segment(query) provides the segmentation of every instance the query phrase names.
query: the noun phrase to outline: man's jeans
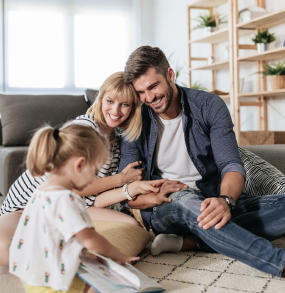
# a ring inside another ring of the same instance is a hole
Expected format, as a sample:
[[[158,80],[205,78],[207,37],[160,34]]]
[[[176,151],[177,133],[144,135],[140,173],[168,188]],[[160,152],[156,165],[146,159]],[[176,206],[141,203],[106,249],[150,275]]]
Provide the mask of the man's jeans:
[[[242,195],[238,201],[236,206],[232,212],[232,219],[225,226],[218,230],[213,227],[207,230],[202,229],[198,225],[197,218],[200,214],[200,206],[205,197],[199,192],[191,190],[182,190],[182,191],[171,194],[172,202],[163,204],[154,208],[151,220],[151,225],[156,233],[174,234],[185,235],[194,234],[214,250],[220,253],[236,259],[262,271],[275,275],[281,276],[285,263],[285,250],[273,246],[269,240],[273,240],[281,237],[285,235],[285,195],[268,195],[260,197],[253,197]]]

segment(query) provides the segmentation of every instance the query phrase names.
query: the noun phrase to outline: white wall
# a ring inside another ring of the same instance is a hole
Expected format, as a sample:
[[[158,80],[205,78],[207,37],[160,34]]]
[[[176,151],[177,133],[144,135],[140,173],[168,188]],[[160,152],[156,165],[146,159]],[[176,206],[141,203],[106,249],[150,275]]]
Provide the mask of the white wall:
[[[146,44],[158,46],[164,51],[167,57],[171,56],[170,61],[171,66],[175,69],[182,68],[179,82],[188,84],[188,60],[187,27],[187,6],[192,2],[189,0],[181,0],[177,1],[171,0],[141,0],[143,10],[142,15],[142,40],[141,44]],[[285,95],[284,98],[274,98],[269,100],[268,108],[269,130],[276,130],[285,131],[285,99]],[[241,107],[241,130],[258,130],[258,110],[253,107]],[[193,80],[198,81],[209,89],[211,88],[211,77],[210,72],[202,71],[197,71],[193,73]],[[217,87],[225,90],[229,90],[229,74],[227,70],[219,71],[217,82]],[[202,44],[193,45],[193,52],[197,57],[205,56],[209,57],[209,49],[208,45]],[[279,46],[285,39],[284,28],[285,30],[285,24],[269,30],[275,32],[278,39],[272,46]],[[281,8],[285,8],[285,1],[275,0],[266,0],[266,6],[268,10],[275,11]],[[241,68],[241,76],[248,75],[249,71],[254,74],[246,78],[252,79],[254,84],[256,76],[254,73],[256,69],[255,67],[245,67]],[[250,5],[254,5],[255,1],[251,0],[247,1],[244,0],[240,2],[240,8]],[[227,7],[223,6],[221,9],[222,14],[227,13]]]

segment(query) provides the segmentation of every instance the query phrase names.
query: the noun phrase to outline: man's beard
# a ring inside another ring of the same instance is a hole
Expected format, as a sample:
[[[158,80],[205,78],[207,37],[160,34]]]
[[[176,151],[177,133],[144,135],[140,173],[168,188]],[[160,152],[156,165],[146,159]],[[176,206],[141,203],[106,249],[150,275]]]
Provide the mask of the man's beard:
[[[173,97],[173,89],[168,81],[166,80],[168,88],[167,89],[167,93],[165,94],[166,102],[165,107],[162,112],[157,113],[159,114],[165,114],[169,108],[171,104]]]

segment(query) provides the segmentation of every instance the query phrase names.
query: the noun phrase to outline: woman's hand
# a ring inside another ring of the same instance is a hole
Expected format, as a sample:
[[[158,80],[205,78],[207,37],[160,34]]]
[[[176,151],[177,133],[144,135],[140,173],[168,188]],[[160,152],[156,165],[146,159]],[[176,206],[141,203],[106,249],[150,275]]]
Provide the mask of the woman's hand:
[[[140,161],[135,161],[137,162],[130,163],[120,172],[121,178],[121,185],[127,184],[132,182],[142,180],[142,176],[144,169],[142,168],[137,169],[136,167],[140,166],[142,162]]]
[[[120,255],[122,256],[119,256],[116,258],[113,259],[120,264],[125,265],[123,264],[130,263],[140,260],[140,257],[128,256],[127,256],[123,254]]]
[[[162,184],[160,188],[160,190],[157,194],[155,199],[156,205],[160,205],[165,202],[169,202],[168,203],[172,201],[172,199],[168,197],[171,193],[179,191],[183,189],[185,189],[189,188],[189,186],[179,181],[172,180],[168,180],[166,179]]]
[[[188,189],[189,187],[189,186],[180,181],[176,180],[169,180],[167,179],[162,185],[160,189],[160,193],[167,194],[168,194],[179,191],[183,189]]]
[[[161,185],[168,179],[158,179],[160,180],[142,181],[137,181],[133,182],[128,185],[128,190],[131,196],[133,197],[139,195],[137,194],[154,193],[158,193]]]
[[[171,193],[179,191],[183,189],[187,189],[190,187],[179,181],[164,179],[159,179],[161,180],[146,181],[142,181],[140,182],[145,182],[152,183],[154,188],[159,188],[159,192],[149,192],[145,194],[142,194],[138,196],[134,196],[134,200],[128,201],[128,205],[132,208],[139,209],[144,209],[149,208],[160,205],[164,203],[170,203],[172,200],[169,196]],[[134,182],[132,186],[128,185],[132,188],[136,188],[135,183],[137,182]]]

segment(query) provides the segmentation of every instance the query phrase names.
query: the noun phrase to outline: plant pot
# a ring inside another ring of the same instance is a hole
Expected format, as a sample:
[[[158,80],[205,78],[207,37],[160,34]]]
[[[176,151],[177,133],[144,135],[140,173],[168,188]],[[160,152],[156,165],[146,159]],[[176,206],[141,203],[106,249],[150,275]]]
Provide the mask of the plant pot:
[[[285,75],[270,75],[269,78],[270,83],[271,87],[272,90],[281,89],[285,88]]]
[[[257,43],[257,49],[258,53],[261,53],[266,51],[267,49],[268,51],[268,43]]]
[[[215,31],[216,29],[216,27],[205,27],[205,31],[208,33],[211,33]]]

